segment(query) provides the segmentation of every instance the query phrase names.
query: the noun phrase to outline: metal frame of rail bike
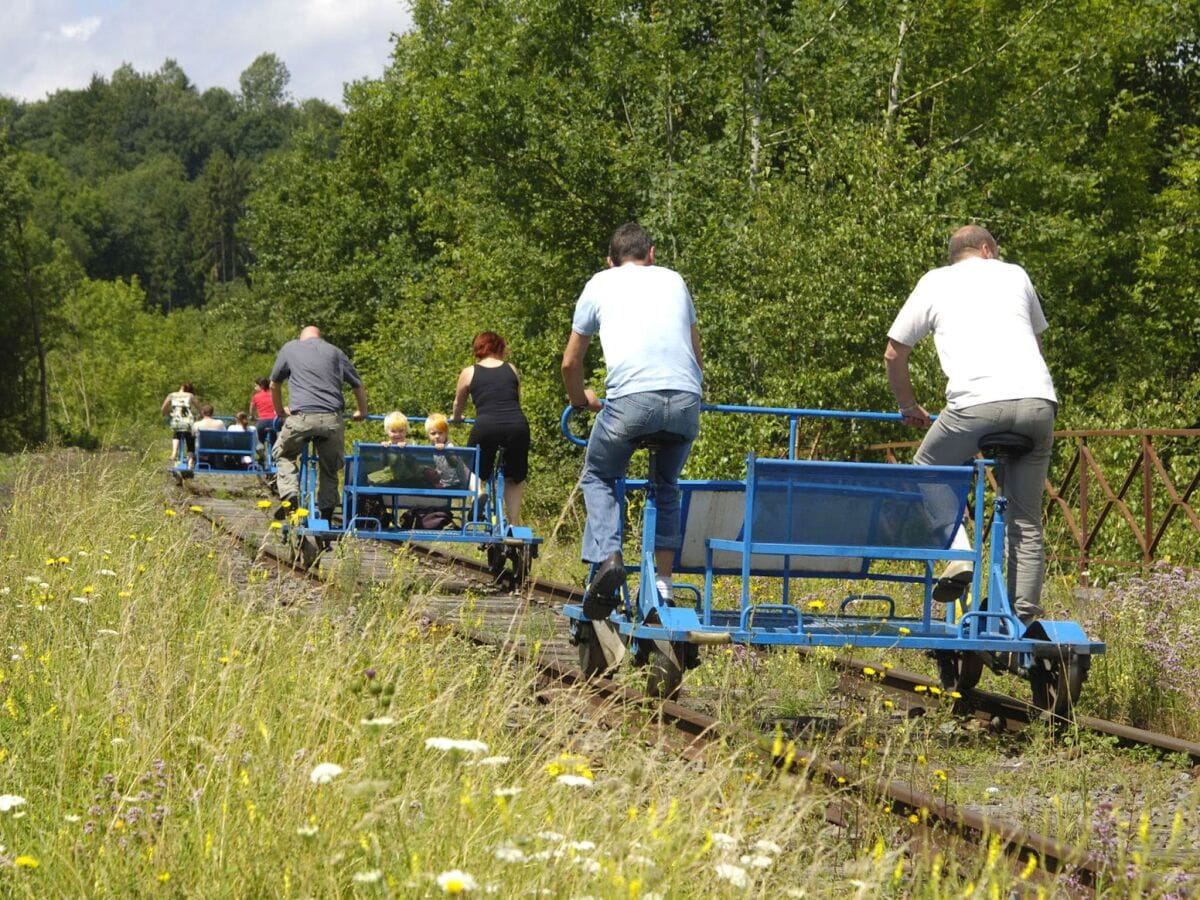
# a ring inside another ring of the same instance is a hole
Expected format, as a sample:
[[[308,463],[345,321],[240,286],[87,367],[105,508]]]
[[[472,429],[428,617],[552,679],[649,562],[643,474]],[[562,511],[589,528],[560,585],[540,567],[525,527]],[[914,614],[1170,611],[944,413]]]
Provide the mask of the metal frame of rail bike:
[[[409,444],[403,447],[355,441],[350,454],[343,456],[342,521],[340,527],[321,517],[317,504],[317,461],[308,448],[301,453],[299,469],[300,506],[304,514],[284,523],[283,539],[295,544],[297,555],[307,566],[334,541],[346,535],[398,542],[475,545],[485,552],[492,575],[514,589],[526,582],[542,541],[530,528],[509,523],[505,515],[503,457],[499,458],[485,490],[479,490],[477,446],[436,448],[430,445]],[[464,465],[469,476],[462,485],[453,487],[438,486],[434,473],[438,461],[457,460]],[[424,528],[417,521],[405,526],[403,513],[410,511],[422,514],[444,511],[452,521],[444,527]]]
[[[982,458],[964,466],[929,466],[797,460],[795,454],[798,423],[806,418],[900,422],[900,415],[870,412],[704,405],[704,413],[786,416],[790,435],[788,459],[764,459],[748,453],[745,481],[680,480],[683,545],[674,557],[674,573],[704,576],[703,587],[676,583],[675,598],[626,587],[619,608],[605,621],[589,621],[580,605],[564,606],[583,669],[592,675],[615,668],[628,650],[636,664],[649,665],[650,690],[661,696],[675,696],[697,645],[870,647],[921,650],[936,658],[942,684],[963,693],[975,686],[985,666],[1029,680],[1035,706],[1057,717],[1068,717],[1087,675],[1091,655],[1104,652],[1104,644],[1090,640],[1075,621],[1038,620],[1024,627],[1010,604],[1005,573],[1005,497],[995,496],[990,534],[984,534],[985,470],[996,461]],[[625,479],[620,484],[623,523],[628,491],[644,494],[642,544],[637,564],[625,566],[631,583],[654,586],[655,487],[645,480]],[[970,561],[974,571],[967,599],[944,604],[934,599],[935,565],[957,560]],[[797,604],[797,587],[829,592],[829,579],[863,585],[838,601]],[[973,549],[956,551],[949,545],[973,495],[975,507]],[[715,599],[716,580],[725,575],[736,580],[740,595],[737,608],[723,608]],[[916,585],[922,596],[919,610],[906,612],[888,590],[896,585]],[[563,432],[575,445],[587,442],[571,432],[571,409],[560,419]],[[775,595],[760,600],[765,582]]]

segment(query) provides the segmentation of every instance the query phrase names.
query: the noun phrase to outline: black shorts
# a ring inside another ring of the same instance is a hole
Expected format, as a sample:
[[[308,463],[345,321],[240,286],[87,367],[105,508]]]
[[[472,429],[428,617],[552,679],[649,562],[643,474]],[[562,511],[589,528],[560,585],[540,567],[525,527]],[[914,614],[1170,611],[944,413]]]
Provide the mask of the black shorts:
[[[194,454],[195,450],[195,435],[189,430],[187,431],[180,431],[174,432],[174,437],[184,442],[186,449],[188,453]]]
[[[504,424],[476,423],[468,439],[468,445],[478,446],[480,452],[479,471],[480,479],[485,482],[489,480],[494,469],[498,450],[504,449],[504,473],[506,480],[516,483],[525,482],[528,472],[528,455],[530,447],[530,435],[528,422]]]

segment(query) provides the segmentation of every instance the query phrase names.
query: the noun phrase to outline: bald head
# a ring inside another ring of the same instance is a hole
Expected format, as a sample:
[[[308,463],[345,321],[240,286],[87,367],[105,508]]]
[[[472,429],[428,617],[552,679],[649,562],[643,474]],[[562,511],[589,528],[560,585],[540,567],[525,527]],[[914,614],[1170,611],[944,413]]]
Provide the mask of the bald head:
[[[993,236],[986,229],[976,225],[968,225],[959,229],[951,236],[948,247],[948,254],[950,265],[973,256],[981,256],[985,258],[996,258],[998,254],[998,246]]]
[[[299,335],[299,340],[305,340],[312,339],[321,337],[321,333],[318,327],[311,325],[303,327]]]

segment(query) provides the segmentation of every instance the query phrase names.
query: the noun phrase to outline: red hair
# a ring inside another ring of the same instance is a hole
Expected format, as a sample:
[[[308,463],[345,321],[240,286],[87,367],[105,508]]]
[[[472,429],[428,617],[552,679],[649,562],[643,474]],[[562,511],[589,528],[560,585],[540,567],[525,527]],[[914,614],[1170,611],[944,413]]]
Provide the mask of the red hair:
[[[495,332],[485,330],[476,336],[473,343],[473,351],[476,358],[481,359],[494,356],[501,359],[507,346],[505,340]]]

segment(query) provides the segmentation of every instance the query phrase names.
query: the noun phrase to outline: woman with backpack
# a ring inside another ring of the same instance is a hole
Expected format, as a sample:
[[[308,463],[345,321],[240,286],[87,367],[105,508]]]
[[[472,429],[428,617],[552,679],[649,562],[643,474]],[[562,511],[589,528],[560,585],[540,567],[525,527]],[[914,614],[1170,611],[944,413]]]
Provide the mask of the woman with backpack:
[[[192,384],[184,381],[178,390],[168,394],[163,402],[161,412],[168,417],[169,426],[173,433],[172,460],[178,461],[181,439],[186,447],[188,469],[194,465],[195,440],[192,429],[195,420],[196,402]]]

